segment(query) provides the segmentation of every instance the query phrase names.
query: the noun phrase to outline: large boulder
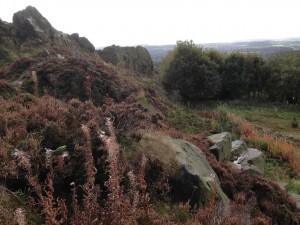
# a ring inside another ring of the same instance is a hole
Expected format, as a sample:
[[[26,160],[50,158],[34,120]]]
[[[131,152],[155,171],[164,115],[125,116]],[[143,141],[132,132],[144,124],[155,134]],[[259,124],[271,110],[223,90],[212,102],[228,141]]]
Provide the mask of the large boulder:
[[[240,154],[248,149],[247,145],[244,141],[240,140],[236,140],[232,142],[231,156],[231,160],[236,160]]]
[[[126,66],[124,67],[129,68],[144,74],[152,74],[153,72],[153,64],[152,59],[147,49],[141,46],[133,47],[123,47],[112,45],[114,46],[110,46],[98,51],[99,55],[107,62],[117,65]]]
[[[251,174],[259,175],[263,175],[264,173],[265,161],[265,157],[264,153],[256,149],[252,148],[248,148],[247,150],[241,153],[241,154],[236,161],[234,161],[235,166],[245,172]]]
[[[70,35],[71,39],[77,43],[80,47],[87,50],[91,52],[94,52],[95,51],[95,47],[94,46],[88,39],[84,37],[80,37],[78,33],[74,33]]]
[[[50,43],[54,46],[67,48],[74,51],[82,50],[90,52],[94,52],[95,48],[91,42],[87,38],[78,36],[80,35],[76,33],[70,35],[66,34],[53,28],[49,21],[35,8],[31,6],[29,6],[25,9],[14,14],[13,19],[13,26],[16,31],[16,37],[20,43],[24,43],[29,42],[31,47],[33,48],[37,46],[42,45],[46,43]],[[1,28],[0,33],[1,35]]]
[[[217,175],[211,167],[202,151],[194,145],[186,141],[178,139],[173,139],[164,135],[163,137],[146,137],[143,141],[147,143],[147,149],[151,157],[161,161],[169,170],[170,177],[169,178],[171,186],[173,200],[183,202],[190,200],[190,203],[194,206],[202,207],[207,205],[213,197],[214,190],[216,191],[218,200],[225,205],[229,204],[229,199],[222,190]]]
[[[231,134],[227,132],[223,132],[223,133],[211,135],[212,136],[208,136],[208,138],[212,143],[213,144],[210,148],[210,151],[214,154],[218,161],[224,161],[225,159],[229,159],[231,154]]]
[[[21,40],[25,40],[29,38],[40,38],[52,36],[53,37],[55,30],[51,25],[47,19],[41,15],[41,14],[35,7],[29,6],[23,10],[18,12],[13,15],[13,23],[16,29],[17,35],[17,37],[21,39]]]

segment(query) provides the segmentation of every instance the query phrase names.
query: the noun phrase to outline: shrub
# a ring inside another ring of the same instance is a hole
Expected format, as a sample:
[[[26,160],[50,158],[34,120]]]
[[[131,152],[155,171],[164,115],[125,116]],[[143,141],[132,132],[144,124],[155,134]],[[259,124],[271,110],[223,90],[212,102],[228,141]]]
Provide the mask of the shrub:
[[[218,70],[218,64],[208,56],[208,55],[202,48],[197,46],[191,41],[177,41],[177,47],[175,48],[172,60],[170,60],[164,75],[163,82],[166,88],[171,91],[178,91],[183,97],[187,99],[191,99],[214,98],[219,92],[221,83],[221,79]]]

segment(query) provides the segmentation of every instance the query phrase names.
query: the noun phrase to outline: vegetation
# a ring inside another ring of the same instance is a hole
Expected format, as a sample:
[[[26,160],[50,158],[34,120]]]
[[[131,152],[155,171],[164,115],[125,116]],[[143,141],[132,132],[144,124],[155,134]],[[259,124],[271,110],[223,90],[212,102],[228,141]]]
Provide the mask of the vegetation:
[[[61,35],[33,6],[16,14],[14,24],[0,23],[1,56],[8,58],[0,61],[0,225],[45,224],[49,225],[70,224],[203,224],[239,224],[243,225],[254,224],[287,224],[298,225],[300,220],[297,206],[280,187],[272,181],[263,177],[252,176],[234,168],[227,162],[219,162],[211,152],[207,135],[226,131],[231,132],[233,138],[242,138],[252,147],[257,147],[267,153],[267,178],[279,176],[279,181],[286,180],[288,191],[296,193],[299,187],[300,153],[295,144],[271,132],[266,131],[245,120],[260,119],[267,125],[266,119],[274,116],[279,124],[284,123],[284,130],[298,132],[297,121],[300,115],[297,108],[283,111],[262,110],[254,115],[252,110],[236,109],[213,102],[218,107],[201,109],[198,103],[208,99],[222,99],[269,100],[299,104],[298,87],[298,54],[283,54],[267,59],[255,54],[236,53],[222,54],[215,50],[202,48],[189,41],[179,41],[176,48],[164,59],[160,69],[162,80],[142,74],[147,69],[134,61],[142,54],[142,63],[150,61],[147,53],[141,47],[127,49],[116,57],[121,60],[116,66],[105,63],[88,40],[77,35]],[[222,190],[232,202],[225,206],[219,205],[215,179],[210,183],[212,191],[207,200],[204,208],[191,207],[192,201],[189,196],[182,203],[174,193],[178,193],[171,177],[173,162],[168,147],[149,138],[162,135],[186,140],[201,149],[218,177]],[[40,36],[36,31],[27,16],[32,16],[43,32]],[[28,30],[24,29],[22,21],[26,23]],[[168,92],[163,91],[161,80]],[[123,63],[130,65],[125,70]],[[285,87],[292,81],[290,88]],[[273,92],[275,86],[279,92]]]
[[[186,100],[213,99],[250,99],[274,101],[291,103],[295,104],[300,102],[299,93],[300,81],[300,69],[299,65],[300,53],[295,52],[275,55],[268,58],[263,58],[262,56],[252,53],[245,53],[235,52],[228,54],[222,54],[214,50],[206,50],[201,47],[196,46],[192,41],[177,42],[177,46],[166,58],[168,59],[162,61],[162,69],[164,74],[163,81],[166,88],[172,92],[178,91],[181,96]]]
[[[209,57],[208,53],[204,51],[201,47],[196,46],[192,41],[188,41],[182,42],[179,41],[176,48],[174,53],[173,58],[167,68],[164,76],[163,81],[168,90],[177,90],[184,98],[195,99],[208,98],[212,98],[216,96],[220,88],[220,78],[218,72],[218,66],[214,60]]]
[[[294,106],[270,104],[253,104],[242,102],[231,102],[226,105],[226,110],[232,112],[237,115],[250,122],[261,129],[277,134],[277,136],[293,141],[297,142],[300,138],[299,129],[293,127],[293,123],[297,124],[297,118],[300,118],[299,106]]]

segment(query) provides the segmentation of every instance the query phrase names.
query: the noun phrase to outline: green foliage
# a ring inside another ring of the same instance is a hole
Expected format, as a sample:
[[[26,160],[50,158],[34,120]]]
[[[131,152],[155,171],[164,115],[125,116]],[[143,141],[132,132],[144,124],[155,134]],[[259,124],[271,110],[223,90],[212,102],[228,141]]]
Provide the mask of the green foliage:
[[[210,119],[202,117],[200,113],[196,110],[191,109],[187,107],[181,105],[177,105],[179,106],[174,105],[172,108],[168,108],[167,112],[167,116],[169,119],[172,125],[173,126],[185,133],[194,134],[201,133],[199,132],[209,131],[211,128],[211,124]]]
[[[10,62],[10,58],[9,54],[5,49],[1,48],[0,49],[0,66],[1,66],[9,62]]]
[[[300,52],[291,52],[287,53],[278,54],[269,58],[268,63],[270,68],[272,68],[272,75],[268,83],[268,94],[272,100],[278,100],[287,102],[292,103],[300,103],[300,94],[299,90],[300,86]]]
[[[220,77],[218,71],[219,67],[214,58],[212,52],[209,54],[200,47],[196,46],[192,41],[178,41],[177,46],[174,51],[174,55],[170,61],[170,59],[166,60],[167,64],[165,74],[163,78],[163,82],[165,86],[168,90],[178,90],[181,95],[185,98],[190,99],[201,99],[214,98],[218,93],[220,89],[221,82]]]
[[[14,86],[10,83],[4,80],[0,80],[0,97],[1,95],[4,99],[8,99],[14,96],[17,92]]]
[[[233,102],[226,105],[229,112],[232,112],[242,118],[247,120],[252,123],[261,127],[269,128],[277,133],[284,133],[285,135],[292,136],[298,139],[300,138],[299,130],[291,127],[295,116],[296,120],[300,117],[300,108],[297,106],[276,105],[268,104],[270,105],[254,105],[250,106],[249,103],[246,104],[242,102]]]
[[[293,179],[289,181],[287,188],[288,192],[292,193],[296,193],[296,194],[300,195],[300,180],[297,180]]]
[[[263,94],[265,90],[264,90],[269,74],[265,61],[262,57],[256,54],[248,54],[235,52],[228,55],[225,59],[224,68],[222,76],[222,88],[221,97],[224,98],[239,99],[245,97],[249,98],[252,95],[253,98],[259,96]]]
[[[283,160],[271,158],[267,153],[265,153],[267,157],[266,156],[265,167],[265,177],[266,177],[277,182],[284,181],[288,181],[292,179],[299,179],[299,177],[295,172],[291,166],[287,163],[282,161]]]

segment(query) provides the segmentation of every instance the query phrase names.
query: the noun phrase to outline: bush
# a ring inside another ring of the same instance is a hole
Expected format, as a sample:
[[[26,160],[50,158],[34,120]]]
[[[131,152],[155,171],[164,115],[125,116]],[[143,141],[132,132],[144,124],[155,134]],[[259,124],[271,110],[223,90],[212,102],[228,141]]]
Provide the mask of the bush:
[[[173,56],[171,60],[165,60],[168,64],[163,79],[164,86],[170,91],[178,91],[184,98],[189,99],[207,99],[214,98],[219,92],[221,83],[221,79],[218,70],[218,65],[202,48],[197,46],[191,41],[178,41],[177,46],[174,51]]]

